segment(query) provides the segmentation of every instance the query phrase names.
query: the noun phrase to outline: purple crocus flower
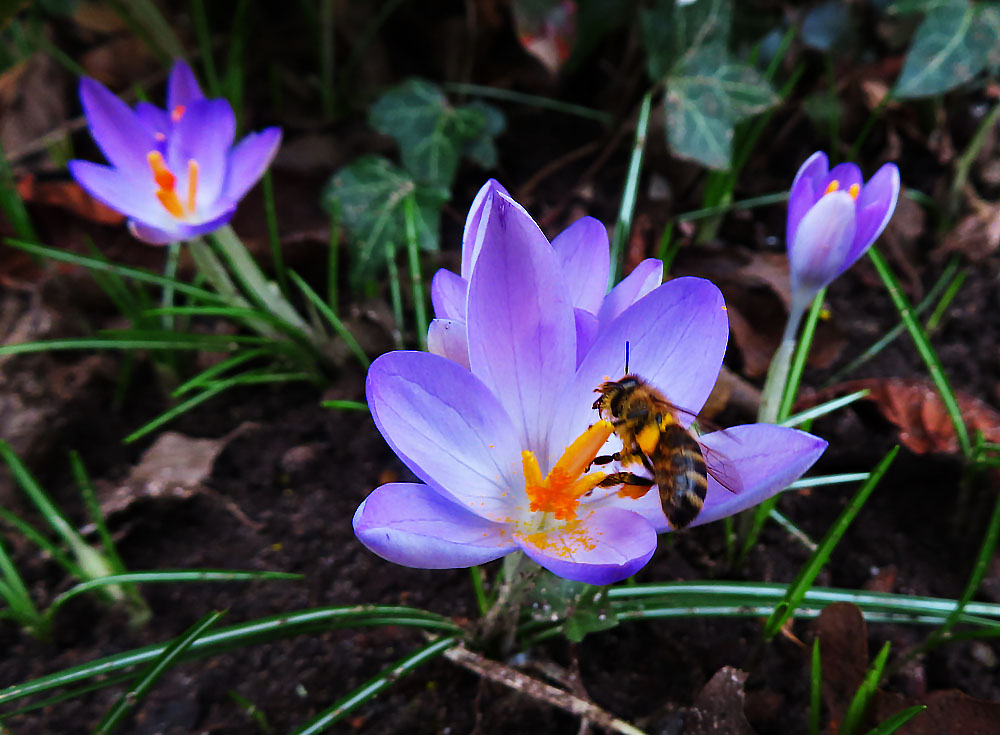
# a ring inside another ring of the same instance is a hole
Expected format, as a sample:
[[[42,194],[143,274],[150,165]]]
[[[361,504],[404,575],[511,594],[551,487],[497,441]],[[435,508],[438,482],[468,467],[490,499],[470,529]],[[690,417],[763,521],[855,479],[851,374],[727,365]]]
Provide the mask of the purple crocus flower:
[[[826,286],[855,262],[884,230],[896,207],[900,186],[899,172],[895,164],[886,163],[864,184],[859,167],[852,163],[841,163],[831,170],[825,152],[815,152],[800,168],[790,189],[786,239],[788,252],[793,300],[796,304],[807,304],[819,290]]]
[[[610,251],[607,230],[601,222],[591,217],[583,217],[568,227],[551,242],[562,277],[566,283],[577,329],[577,363],[581,360],[600,331],[629,306],[661,284],[663,271],[662,262],[657,259],[644,260],[608,294],[607,286],[610,268]],[[428,329],[428,350],[469,367],[469,358],[466,321],[466,309],[471,275],[479,259],[484,241],[483,219],[484,207],[493,193],[510,196],[504,187],[492,178],[477,193],[467,217],[463,237],[461,270],[459,275],[442,268],[434,276],[431,286],[431,296],[436,318]]]
[[[671,530],[654,490],[636,499],[616,488],[596,487],[609,468],[590,469],[595,455],[616,452],[614,429],[592,409],[597,385],[624,374],[626,341],[630,346],[630,366],[679,406],[697,412],[709,395],[720,371],[728,336],[726,308],[718,288],[702,278],[678,278],[660,286],[626,308],[599,333],[578,366],[574,285],[566,278],[564,262],[525,210],[497,188],[485,194],[477,238],[478,259],[470,277],[464,314],[469,368],[435,353],[396,351],[380,356],[370,367],[365,388],[375,424],[392,448],[421,482],[394,482],[376,488],[358,508],[352,521],[357,536],[371,551],[395,563],[418,568],[455,568],[481,564],[519,549],[558,576],[595,584],[608,584],[630,576],[647,563],[656,548],[657,533]],[[705,505],[693,525],[710,522],[748,508],[777,493],[809,468],[827,446],[823,439],[792,429],[756,423],[702,436],[701,443],[725,456],[731,473],[739,474],[741,492],[733,495],[710,478]]]
[[[79,93],[92,136],[111,166],[79,160],[69,162],[69,170],[78,183],[99,201],[127,216],[130,229],[136,238],[155,244],[182,241],[216,229],[231,218],[241,197],[259,180],[276,154],[281,138],[281,129],[272,128],[250,135],[234,146],[235,116],[227,100],[205,98],[189,66],[178,59],[171,72],[168,83],[166,111],[143,101],[133,110],[94,79],[82,78]]]

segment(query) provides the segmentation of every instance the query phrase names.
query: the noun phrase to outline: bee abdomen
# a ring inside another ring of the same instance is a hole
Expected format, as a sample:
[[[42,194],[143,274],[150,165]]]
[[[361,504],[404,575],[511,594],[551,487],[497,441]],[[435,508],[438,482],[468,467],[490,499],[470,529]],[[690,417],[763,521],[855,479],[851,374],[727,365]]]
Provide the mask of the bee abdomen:
[[[685,429],[675,425],[666,428],[661,437],[653,463],[656,469],[655,478],[659,487],[661,503],[666,517],[675,528],[683,528],[690,524],[702,509],[707,490],[707,469],[699,444]]]

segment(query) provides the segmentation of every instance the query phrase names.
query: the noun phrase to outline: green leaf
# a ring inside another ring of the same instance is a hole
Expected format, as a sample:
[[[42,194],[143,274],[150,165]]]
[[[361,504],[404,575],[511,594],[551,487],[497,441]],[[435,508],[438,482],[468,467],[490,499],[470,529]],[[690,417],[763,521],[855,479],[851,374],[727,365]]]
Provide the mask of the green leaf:
[[[967,2],[952,2],[931,8],[917,30],[896,86],[896,95],[900,97],[919,97],[943,93],[971,79],[985,68],[993,56],[998,55],[997,47],[1000,41],[1000,16],[995,5],[975,6]]]
[[[652,8],[643,12],[640,19],[648,58],[649,73],[653,80],[659,80],[670,72],[671,68],[685,57],[695,54],[705,45],[725,45],[728,39],[731,22],[731,5],[729,0],[701,0],[678,8],[673,0],[657,0]]]
[[[881,723],[875,728],[869,731],[868,735],[891,735],[896,732],[911,719],[921,712],[927,709],[927,705],[916,705],[903,710],[890,717]]]
[[[609,629],[618,625],[618,619],[609,602],[606,587],[599,587],[558,577],[546,572],[529,595],[531,616],[540,621],[561,620],[561,630],[568,639],[574,642],[579,642],[589,633]]]
[[[733,61],[722,43],[701,46],[696,52],[687,54],[670,73],[668,92],[664,101],[667,118],[666,130],[669,144],[675,153],[716,169],[725,169],[729,167],[735,125],[743,119],[763,111],[776,102],[778,98],[771,86],[754,67]]]
[[[342,225],[350,232],[353,241],[351,278],[355,285],[377,272],[384,262],[387,250],[394,252],[397,245],[404,243],[405,227],[403,204],[410,192],[414,193],[416,201],[416,221],[418,240],[423,250],[435,250],[438,246],[440,209],[448,198],[448,189],[420,186],[407,174],[382,157],[366,155],[335,173],[325,188],[322,199],[325,208],[332,212],[335,202],[339,202],[339,211]]]
[[[491,139],[504,128],[503,116],[497,109],[480,102],[460,107],[452,106],[440,88],[424,80],[411,79],[385,93],[373,106],[369,115],[369,124],[378,131],[394,138],[399,146],[403,165],[416,181],[422,184],[449,189],[453,183],[461,153],[469,153],[476,162],[488,167],[495,163],[496,155]]]

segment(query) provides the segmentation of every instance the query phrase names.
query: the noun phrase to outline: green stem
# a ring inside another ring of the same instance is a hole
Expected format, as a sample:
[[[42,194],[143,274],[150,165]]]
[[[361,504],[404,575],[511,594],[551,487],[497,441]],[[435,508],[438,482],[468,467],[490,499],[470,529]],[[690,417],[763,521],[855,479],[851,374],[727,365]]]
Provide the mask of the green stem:
[[[804,304],[796,301],[792,304],[779,347],[771,361],[763,389],[757,420],[764,423],[777,423],[782,398],[788,379],[795,350],[798,329],[804,314]]]
[[[412,191],[404,201],[405,232],[415,318],[415,325],[419,347],[422,351],[427,349],[427,338],[428,324],[425,300],[425,295],[421,272],[419,253],[419,245],[416,227],[416,201]]]
[[[225,225],[214,232],[213,236],[221,251],[228,261],[234,274],[246,291],[266,310],[307,334],[311,333],[307,324],[282,295],[276,285],[268,280],[247,249],[229,225]]]

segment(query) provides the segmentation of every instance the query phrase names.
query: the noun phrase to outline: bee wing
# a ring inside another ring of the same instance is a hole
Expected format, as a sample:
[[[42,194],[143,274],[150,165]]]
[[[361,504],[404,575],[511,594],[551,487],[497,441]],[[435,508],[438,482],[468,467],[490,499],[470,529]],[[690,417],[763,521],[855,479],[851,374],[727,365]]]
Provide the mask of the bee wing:
[[[725,489],[734,494],[739,494],[743,489],[742,481],[731,460],[721,453],[701,445],[702,451],[708,473]]]

